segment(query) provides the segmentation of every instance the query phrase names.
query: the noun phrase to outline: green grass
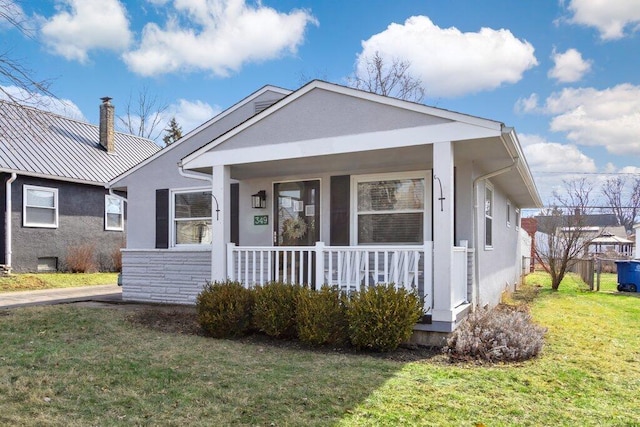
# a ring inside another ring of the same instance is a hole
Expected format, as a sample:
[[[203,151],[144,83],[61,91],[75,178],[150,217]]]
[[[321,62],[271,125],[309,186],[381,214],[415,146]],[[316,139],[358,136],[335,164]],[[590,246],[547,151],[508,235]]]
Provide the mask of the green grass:
[[[16,274],[6,277],[0,277],[0,292],[21,291],[47,289],[97,285],[115,284],[117,281],[117,273],[39,273],[37,274]]]
[[[0,425],[285,425],[392,426],[398,425],[469,426],[556,425],[563,426],[640,425],[640,298],[628,293],[586,292],[573,275],[555,292],[550,290],[543,275],[529,275],[528,282],[544,285],[530,309],[535,320],[548,328],[545,348],[540,358],[515,365],[449,365],[442,356],[409,364],[371,356],[309,351],[268,345],[157,332],[127,323],[127,311],[102,308],[84,308],[71,305],[23,308],[0,312]]]

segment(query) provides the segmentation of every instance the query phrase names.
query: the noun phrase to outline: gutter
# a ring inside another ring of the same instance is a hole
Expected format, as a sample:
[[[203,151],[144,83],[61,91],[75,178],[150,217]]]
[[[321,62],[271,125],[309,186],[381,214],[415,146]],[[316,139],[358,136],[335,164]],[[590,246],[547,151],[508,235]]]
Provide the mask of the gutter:
[[[207,181],[212,184],[213,183],[213,179],[212,175],[210,175],[198,172],[187,172],[184,170],[182,162],[178,162],[178,171],[180,175],[186,178],[188,178]]]
[[[475,297],[474,306],[479,306],[479,264],[480,240],[480,234],[478,222],[479,207],[478,196],[478,186],[481,181],[485,181],[491,178],[510,171],[518,166],[520,162],[519,157],[514,157],[511,153],[504,139],[504,135],[512,132],[513,128],[503,127],[500,138],[504,145],[512,161],[511,165],[502,168],[482,175],[474,179],[473,184],[474,211],[473,220],[473,229],[475,242],[474,261],[474,277]]]
[[[12,184],[17,178],[17,174],[14,172],[12,172],[10,178],[5,182],[6,188],[5,217],[5,259],[4,261],[6,266],[10,271],[12,264]]]

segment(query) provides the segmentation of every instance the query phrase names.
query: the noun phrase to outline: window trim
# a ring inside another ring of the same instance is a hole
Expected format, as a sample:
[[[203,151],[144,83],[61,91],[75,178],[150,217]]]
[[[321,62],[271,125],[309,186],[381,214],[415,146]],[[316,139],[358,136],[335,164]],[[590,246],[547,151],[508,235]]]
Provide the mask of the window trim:
[[[108,231],[124,231],[124,224],[125,220],[124,215],[124,202],[121,198],[106,194],[105,196],[104,219],[104,229]],[[108,213],[107,209],[108,203],[110,199],[118,201],[120,206],[120,215],[121,219],[119,227],[113,227],[108,225],[108,221],[107,217]]]
[[[494,226],[493,222],[495,214],[494,212],[495,208],[494,201],[495,203],[495,191],[493,186],[487,181],[485,185],[484,197],[483,198],[485,207],[483,211],[484,221],[484,250],[493,250],[493,236]],[[487,215],[486,211],[487,195],[487,191],[491,191],[491,197],[490,204],[491,210],[490,215]],[[487,231],[487,219],[491,220],[491,234],[488,236]],[[490,237],[490,242],[491,243],[487,244],[487,236]]]
[[[430,181],[429,179],[431,171],[427,170],[419,171],[381,173],[358,175],[351,175],[350,202],[350,220],[351,224],[350,229],[350,246],[367,246],[370,244],[361,244],[358,240],[358,184],[362,182],[383,181],[407,179],[424,179],[424,196],[423,221],[423,241],[415,244],[422,244],[430,240],[431,228],[431,221],[430,217],[432,205]],[[417,210],[404,210],[395,212],[398,213],[417,212]],[[402,245],[409,245],[414,243],[404,243]],[[391,243],[388,245],[395,245]]]
[[[24,184],[23,187],[23,227],[57,229],[59,226],[59,213],[58,190],[57,188],[39,186]],[[54,197],[54,207],[50,208],[34,206],[28,206],[27,201],[27,195],[29,190],[44,191],[53,193]],[[28,221],[27,208],[46,209],[53,209],[55,213],[54,217],[55,219],[53,224],[30,222]]]
[[[212,246],[213,242],[209,243],[195,244],[197,243],[189,244],[178,244],[176,241],[176,229],[175,206],[175,198],[176,194],[189,193],[212,193],[212,189],[209,187],[192,187],[188,188],[170,189],[169,194],[169,248],[191,248],[195,249],[200,248],[209,250]],[[212,214],[209,218],[213,226],[213,205],[212,207]]]

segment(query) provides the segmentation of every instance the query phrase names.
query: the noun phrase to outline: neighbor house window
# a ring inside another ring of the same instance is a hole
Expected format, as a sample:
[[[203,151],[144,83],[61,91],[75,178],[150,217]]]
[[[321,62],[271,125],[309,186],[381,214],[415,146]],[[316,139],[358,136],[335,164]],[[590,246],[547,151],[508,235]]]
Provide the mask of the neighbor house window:
[[[425,187],[425,179],[423,175],[406,175],[402,176],[385,174],[376,176],[362,177],[354,177],[355,205],[355,230],[357,230],[357,244],[407,244],[415,243],[419,244],[424,242],[425,205],[426,194]]]
[[[492,248],[492,233],[493,211],[493,188],[488,185],[485,188],[485,248],[488,249]]]
[[[520,220],[521,222],[520,215],[520,209],[515,208],[515,228],[517,231],[520,227]]]
[[[122,199],[109,195],[105,195],[105,229],[107,230],[122,231],[124,227],[124,204]]]
[[[507,201],[506,208],[506,223],[507,227],[510,227],[511,225],[512,207],[511,202],[509,201]]]
[[[23,225],[27,227],[58,228],[58,190],[54,188],[41,187],[37,186],[23,185]]]
[[[203,245],[212,243],[211,217],[212,207],[212,198],[211,191],[197,190],[191,190],[187,191],[175,191],[172,193],[173,229],[173,245]]]

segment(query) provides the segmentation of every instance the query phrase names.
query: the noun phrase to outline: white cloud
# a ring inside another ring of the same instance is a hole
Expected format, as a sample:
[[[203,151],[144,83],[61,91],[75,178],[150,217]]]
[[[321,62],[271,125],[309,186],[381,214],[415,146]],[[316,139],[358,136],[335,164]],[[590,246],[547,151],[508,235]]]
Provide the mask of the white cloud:
[[[555,116],[551,121],[550,127],[553,131],[566,133],[568,139],[579,145],[590,146],[603,146],[610,152],[614,154],[631,154],[640,155],[640,87],[629,84],[622,84],[611,88],[600,90],[589,88],[565,89],[561,92],[552,94],[546,101],[545,111]]]
[[[384,58],[391,58],[409,62],[411,66],[409,70],[414,77],[421,79],[428,97],[452,97],[496,88],[504,84],[518,82],[525,71],[537,65],[533,45],[517,38],[507,29],[496,30],[484,27],[477,32],[464,33],[454,27],[441,29],[425,16],[413,16],[406,20],[404,24],[393,23],[384,31],[373,36],[362,42],[362,51],[358,56],[357,69],[364,70],[367,58],[373,57],[377,51]]]
[[[600,39],[607,40],[619,39],[625,36],[624,32],[626,28],[631,27],[631,31],[637,31],[640,21],[640,3],[636,0],[615,0],[605,1],[601,0],[597,1],[591,0],[571,0],[568,8],[573,14],[569,21],[573,23],[594,27],[600,32]]]
[[[165,114],[167,121],[171,119],[171,117],[175,117],[177,122],[181,127],[184,135],[198,126],[202,124],[221,112],[221,108],[217,106],[212,106],[205,102],[198,100],[192,101],[181,99],[177,102],[169,106]]]
[[[311,14],[304,10],[294,10],[289,13],[281,13],[258,2],[256,6],[247,5],[244,0],[174,0],[172,9],[164,28],[154,23],[147,24],[143,29],[141,42],[137,49],[124,54],[123,58],[131,70],[139,74],[148,76],[181,71],[206,70],[220,76],[226,76],[240,69],[245,63],[269,60],[287,53],[295,54],[304,37],[304,32],[308,24],[318,23]],[[154,1],[158,6],[163,2]]]
[[[619,172],[625,174],[640,174],[640,167],[636,166],[626,166],[621,168],[620,168]]]
[[[539,111],[539,107],[538,103],[539,101],[537,93],[533,93],[527,98],[521,98],[517,100],[515,105],[514,110],[519,113],[529,113]]]
[[[53,49],[53,51],[69,60],[76,60],[80,62],[87,62],[89,51],[93,49],[106,49],[118,52],[123,51],[129,46],[132,37],[125,8],[118,0],[58,0],[57,5],[58,12],[44,23],[41,30],[44,42]]]
[[[7,100],[42,110],[47,111],[69,118],[86,121],[84,116],[78,106],[68,99],[59,99],[44,95],[28,92],[16,86],[0,86],[0,99]]]
[[[597,168],[593,159],[581,152],[577,146],[570,144],[563,144],[555,142],[550,142],[541,137],[536,135],[520,134],[519,138],[522,144],[524,153],[530,168],[534,174],[548,172],[556,173],[569,172],[576,172],[580,173],[589,172],[596,172]]]
[[[519,134],[526,160],[535,179],[536,185],[543,200],[550,201],[554,191],[563,191],[563,182],[583,177],[585,173],[595,173],[597,169],[594,159],[582,153],[576,145],[551,142],[537,135]]]
[[[563,53],[558,53],[554,50],[552,56],[555,66],[549,71],[548,76],[557,80],[563,83],[570,83],[578,81],[591,69],[592,61],[583,59],[581,53],[575,49],[569,49]]]

